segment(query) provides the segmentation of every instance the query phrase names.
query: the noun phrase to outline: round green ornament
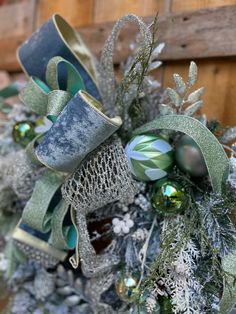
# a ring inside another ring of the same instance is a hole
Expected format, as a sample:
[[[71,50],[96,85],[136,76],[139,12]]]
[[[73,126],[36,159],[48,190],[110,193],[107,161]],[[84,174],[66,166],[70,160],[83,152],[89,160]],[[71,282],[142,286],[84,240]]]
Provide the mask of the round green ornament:
[[[25,147],[26,146],[33,140],[36,135],[34,129],[34,123],[33,123],[30,121],[22,121],[16,123],[13,128],[12,135],[15,142]]]
[[[173,154],[173,149],[171,145],[164,139],[154,135],[138,135],[133,138],[126,146],[125,150],[130,170],[137,179],[141,181],[155,181],[160,179],[166,176],[171,169],[174,161]]]
[[[152,200],[152,205],[157,212],[165,216],[170,216],[178,214],[182,212],[186,209],[189,204],[190,199],[184,188],[177,182],[170,180],[164,179],[157,182],[153,187],[152,197],[151,202]]]
[[[184,172],[185,172],[194,177],[201,177],[207,175],[208,171],[202,154],[200,149],[194,140],[190,137],[186,135],[183,135],[177,143],[175,151],[175,156],[176,162],[179,168]]]
[[[137,286],[138,286],[138,279],[134,276],[133,275],[128,273],[128,274],[121,275],[119,279],[116,282],[116,290],[117,294],[121,300],[127,303],[131,303],[135,301],[138,297],[138,293],[139,294]]]

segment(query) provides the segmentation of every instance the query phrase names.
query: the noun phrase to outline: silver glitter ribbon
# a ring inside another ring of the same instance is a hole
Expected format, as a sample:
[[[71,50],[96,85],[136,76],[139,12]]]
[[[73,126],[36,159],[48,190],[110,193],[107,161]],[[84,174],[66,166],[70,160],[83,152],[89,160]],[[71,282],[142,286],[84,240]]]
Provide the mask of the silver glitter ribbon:
[[[98,66],[98,71],[99,87],[101,94],[104,106],[107,112],[114,112],[115,108],[116,96],[116,81],[114,72],[113,59],[114,50],[117,39],[121,30],[127,23],[132,22],[136,23],[139,27],[141,38],[141,46],[137,53],[141,55],[152,43],[152,34],[149,28],[140,17],[138,17],[135,15],[129,14],[119,19],[114,26],[110,35],[106,41],[102,51],[100,62]]]
[[[165,129],[182,132],[186,134],[192,138],[200,148],[206,164],[211,182],[213,190],[218,194],[222,194],[223,190],[223,186],[228,176],[229,172],[229,163],[228,158],[222,146],[216,138],[210,131],[210,130],[197,120],[191,117],[182,115],[171,115],[169,116],[164,116],[154,120],[135,130],[134,133],[136,135],[145,133],[159,129]]]

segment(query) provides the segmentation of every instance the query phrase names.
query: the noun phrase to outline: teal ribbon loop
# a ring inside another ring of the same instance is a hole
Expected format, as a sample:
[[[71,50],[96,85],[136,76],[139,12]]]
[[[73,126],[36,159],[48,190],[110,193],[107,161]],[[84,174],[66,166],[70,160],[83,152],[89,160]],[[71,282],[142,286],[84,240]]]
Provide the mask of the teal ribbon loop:
[[[164,116],[154,120],[135,130],[134,133],[135,135],[149,132],[154,131],[158,129],[164,129],[182,132],[191,137],[196,143],[199,147],[201,151],[205,161],[207,167],[213,190],[218,194],[222,194],[224,185],[227,179],[229,171],[229,163],[228,158],[222,146],[216,138],[210,131],[210,130],[199,121],[191,117],[182,115],[172,115],[168,116]]]
[[[0,90],[0,98],[4,99],[16,96],[19,94],[19,88],[17,83],[15,82],[8,85],[8,86]]]
[[[54,122],[56,118],[61,112],[64,108],[68,102],[77,92],[81,90],[85,90],[85,86],[82,78],[79,73],[73,65],[69,62],[61,57],[53,57],[49,62],[47,66],[46,75],[46,84],[37,77],[31,77],[25,88],[20,92],[20,98],[24,104],[36,113],[42,116],[46,116]],[[62,83],[66,81],[66,84]]]

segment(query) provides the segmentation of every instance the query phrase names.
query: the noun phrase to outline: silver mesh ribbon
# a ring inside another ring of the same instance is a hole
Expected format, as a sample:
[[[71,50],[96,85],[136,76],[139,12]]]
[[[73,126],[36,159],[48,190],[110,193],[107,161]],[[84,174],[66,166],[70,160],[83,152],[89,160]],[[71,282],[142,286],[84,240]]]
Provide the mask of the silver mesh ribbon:
[[[62,187],[62,194],[64,198],[76,211],[76,218],[80,241],[79,242],[79,252],[82,269],[85,276],[89,277],[93,277],[99,274],[110,270],[112,266],[116,265],[119,261],[119,257],[109,254],[97,255],[91,244],[87,228],[86,215],[95,211],[110,203],[123,199],[131,200],[136,193],[136,185],[131,176],[129,171],[126,157],[120,139],[112,137],[108,140],[92,153],[69,178]]]

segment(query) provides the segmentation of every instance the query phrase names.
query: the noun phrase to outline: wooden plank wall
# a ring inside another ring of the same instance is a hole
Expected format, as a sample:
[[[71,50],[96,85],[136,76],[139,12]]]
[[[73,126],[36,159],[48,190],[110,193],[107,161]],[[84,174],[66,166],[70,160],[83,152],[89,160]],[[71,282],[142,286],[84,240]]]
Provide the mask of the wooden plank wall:
[[[33,26],[39,26],[55,12],[62,14],[65,18],[77,28],[83,26],[117,20],[121,16],[128,13],[133,13],[142,16],[154,16],[158,10],[160,15],[171,13],[185,12],[207,8],[229,5],[236,5],[236,0],[65,0],[35,0],[36,10],[37,14],[31,18]],[[212,58],[195,60],[199,67],[199,77],[198,86],[206,86],[206,92],[204,97],[205,103],[204,111],[209,117],[219,119],[225,124],[231,125],[236,124],[236,58]],[[163,67],[159,74],[165,87],[172,85],[172,73],[177,72],[186,77],[188,65],[190,60],[184,60],[182,61],[164,61]],[[22,0],[26,3],[30,0]]]
[[[226,125],[236,125],[236,59],[232,58],[213,58],[211,59],[202,59],[196,60],[199,68],[199,73],[198,86],[205,86],[206,90],[204,98],[205,103],[204,110],[208,117],[216,118]],[[236,0],[196,0],[173,0],[170,9],[173,12],[181,12],[190,10],[194,10],[225,5],[236,5]],[[171,76],[173,72],[182,73],[185,77],[187,74],[187,70],[189,61],[181,61],[173,62],[163,65],[165,66],[163,82],[164,86],[169,86],[172,84],[172,80]],[[220,20],[219,22],[219,28],[220,26]]]

